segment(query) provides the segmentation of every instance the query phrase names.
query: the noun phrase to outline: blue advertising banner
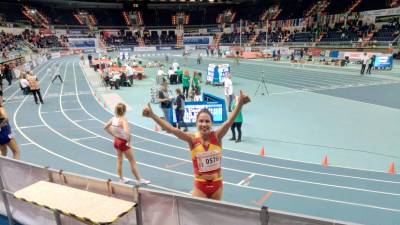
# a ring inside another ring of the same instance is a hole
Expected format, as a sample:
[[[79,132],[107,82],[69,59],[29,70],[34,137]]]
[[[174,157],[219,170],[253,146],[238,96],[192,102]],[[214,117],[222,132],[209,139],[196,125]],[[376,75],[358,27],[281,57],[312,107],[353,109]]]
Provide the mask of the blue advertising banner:
[[[203,97],[204,101],[194,102],[185,102],[185,107],[184,122],[189,126],[195,126],[196,122],[197,115],[200,110],[206,108],[210,111],[213,116],[213,124],[220,124],[224,123],[227,119],[227,112],[226,107],[225,100],[211,94],[203,93]],[[171,124],[176,124],[177,121],[175,111],[171,108],[169,113],[170,117],[168,119]]]
[[[339,56],[339,51],[331,51],[330,53],[330,57],[333,58],[338,58]]]
[[[183,37],[183,44],[186,45],[208,45],[212,44],[213,38],[212,36],[186,36],[188,37]]]
[[[69,47],[73,49],[80,48],[78,49],[92,48],[96,48],[97,46],[97,42],[95,38],[69,38],[68,40],[70,45]]]
[[[157,46],[157,50],[172,50],[172,47],[170,46]]]
[[[374,67],[377,69],[387,69],[391,70],[393,66],[393,57],[391,56],[377,56],[374,62]]]
[[[206,83],[216,85],[220,85],[224,83],[225,79],[228,75],[230,72],[230,65],[228,64],[214,65],[216,64],[209,64],[207,72]]]

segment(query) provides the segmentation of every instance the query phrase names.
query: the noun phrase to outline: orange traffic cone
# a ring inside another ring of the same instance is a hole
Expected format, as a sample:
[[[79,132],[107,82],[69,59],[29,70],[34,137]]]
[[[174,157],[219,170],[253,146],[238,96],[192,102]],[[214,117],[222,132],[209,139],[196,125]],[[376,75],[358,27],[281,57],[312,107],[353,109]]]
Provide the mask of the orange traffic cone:
[[[390,166],[388,173],[392,174],[396,174],[395,165],[393,162]]]
[[[260,152],[260,156],[264,157],[265,155],[265,150],[264,146],[263,146]]]
[[[328,162],[328,157],[329,156],[325,155],[324,159],[322,163],[322,164],[324,167],[328,167],[329,163]]]
[[[154,131],[159,132],[160,131],[160,127],[157,125],[155,125]]]

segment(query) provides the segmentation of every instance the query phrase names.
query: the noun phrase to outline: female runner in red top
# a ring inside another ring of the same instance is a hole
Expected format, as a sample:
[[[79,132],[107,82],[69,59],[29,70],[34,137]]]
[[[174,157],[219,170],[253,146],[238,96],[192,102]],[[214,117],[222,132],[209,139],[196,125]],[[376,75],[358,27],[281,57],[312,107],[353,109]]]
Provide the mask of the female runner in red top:
[[[222,150],[222,146],[221,142],[223,138],[232,125],[234,120],[241,110],[243,105],[251,101],[241,90],[238,104],[227,120],[220,128],[215,131],[212,130],[213,120],[212,114],[205,108],[201,110],[197,115],[196,124],[198,132],[194,133],[186,133],[177,128],[174,127],[166,121],[161,119],[153,113],[150,104],[143,110],[143,116],[153,119],[158,124],[168,132],[173,134],[180,139],[185,141],[188,143],[191,150],[191,154],[195,176],[194,189],[192,193],[193,196],[200,197],[209,198],[221,201],[223,192],[223,185],[221,169]]]
[[[118,103],[115,108],[115,116],[111,118],[104,128],[106,131],[114,137],[114,147],[117,152],[117,169],[118,175],[120,179],[120,182],[126,183],[129,181],[124,179],[122,172],[123,154],[127,158],[130,164],[132,172],[136,179],[136,183],[140,185],[141,184],[148,184],[151,182],[148,180],[146,180],[140,177],[137,167],[136,162],[131,146],[131,138],[130,131],[127,119],[125,117],[126,109],[126,105],[122,103]]]

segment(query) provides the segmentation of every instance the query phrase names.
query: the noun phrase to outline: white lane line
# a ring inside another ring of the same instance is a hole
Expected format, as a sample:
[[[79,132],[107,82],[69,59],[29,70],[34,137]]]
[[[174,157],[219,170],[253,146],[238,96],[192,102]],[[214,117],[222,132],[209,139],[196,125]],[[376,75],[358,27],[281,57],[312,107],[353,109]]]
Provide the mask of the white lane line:
[[[58,113],[62,111],[56,110],[54,111],[46,111],[41,113],[43,114],[54,113]]]
[[[18,145],[22,146],[32,145],[34,143],[23,143]]]
[[[71,108],[67,109],[63,109],[63,111],[78,111],[83,109],[80,108]],[[60,95],[60,97],[61,97],[61,96]]]
[[[41,112],[42,114],[55,113],[59,113],[63,111],[60,110],[56,110],[52,111],[47,111]],[[78,111],[83,109],[80,108],[72,108],[68,109],[63,110],[65,111]]]
[[[279,166],[271,164],[266,163],[262,163],[246,160],[239,159],[225,156],[223,156],[224,159],[228,159],[236,161],[259,165],[262,166],[282,169],[300,172],[331,176],[338,177],[371,181],[378,182],[396,184],[400,184],[400,182],[395,181],[391,181],[379,179],[370,178],[354,176],[338,174],[332,173],[320,172],[308,170],[289,167]],[[185,151],[189,151],[187,149],[182,147],[161,142],[141,136],[133,134],[130,135],[152,142],[171,147]],[[131,124],[138,127],[148,130],[157,134],[158,135],[164,135],[168,137],[178,139],[174,137],[174,136],[162,133],[155,132],[155,131],[146,127],[134,123],[128,122]],[[83,110],[90,116],[99,122],[104,124],[106,123],[102,121],[88,112],[80,102],[80,104]],[[297,162],[311,164],[311,163],[298,160],[289,160],[277,157],[270,157],[270,158],[290,161],[293,162]],[[224,148],[224,149],[245,154],[259,156],[256,154],[232,149]],[[94,91],[89,82],[86,76],[84,76],[93,96],[94,96]],[[337,166],[334,168],[341,168],[359,170],[359,169],[347,167],[341,167]],[[364,170],[365,171],[374,172],[384,174],[382,171]],[[80,64],[80,68],[82,73],[86,73],[82,67]],[[107,108],[105,110],[112,115],[114,114]],[[102,107],[100,102],[96,101],[101,107]]]
[[[254,174],[251,174],[244,179],[238,183],[238,185],[243,186],[248,186],[250,184],[250,180],[257,174],[252,173]]]
[[[42,123],[41,125],[37,125],[27,126],[19,127],[22,129],[33,128],[40,127],[44,127],[44,126]]]
[[[77,123],[78,122],[80,122],[91,121],[95,119],[92,118],[87,118],[89,119],[75,120],[73,121]],[[60,112],[61,112],[61,111],[60,110]]]
[[[90,139],[99,138],[99,136],[92,136],[88,137],[76,138],[74,138],[71,140],[77,141]]]

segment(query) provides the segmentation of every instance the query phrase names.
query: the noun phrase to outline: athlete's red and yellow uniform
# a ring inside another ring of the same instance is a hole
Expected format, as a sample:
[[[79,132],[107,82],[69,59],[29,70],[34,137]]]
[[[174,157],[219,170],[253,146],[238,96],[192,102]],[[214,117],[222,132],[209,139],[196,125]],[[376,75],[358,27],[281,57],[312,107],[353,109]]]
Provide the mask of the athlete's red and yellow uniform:
[[[200,190],[207,195],[208,199],[223,185],[221,169],[222,152],[222,148],[216,136],[215,132],[211,132],[210,137],[210,142],[208,147],[203,145],[202,140],[199,133],[195,133],[195,138],[191,147],[191,151],[194,170],[195,180],[195,187]]]

